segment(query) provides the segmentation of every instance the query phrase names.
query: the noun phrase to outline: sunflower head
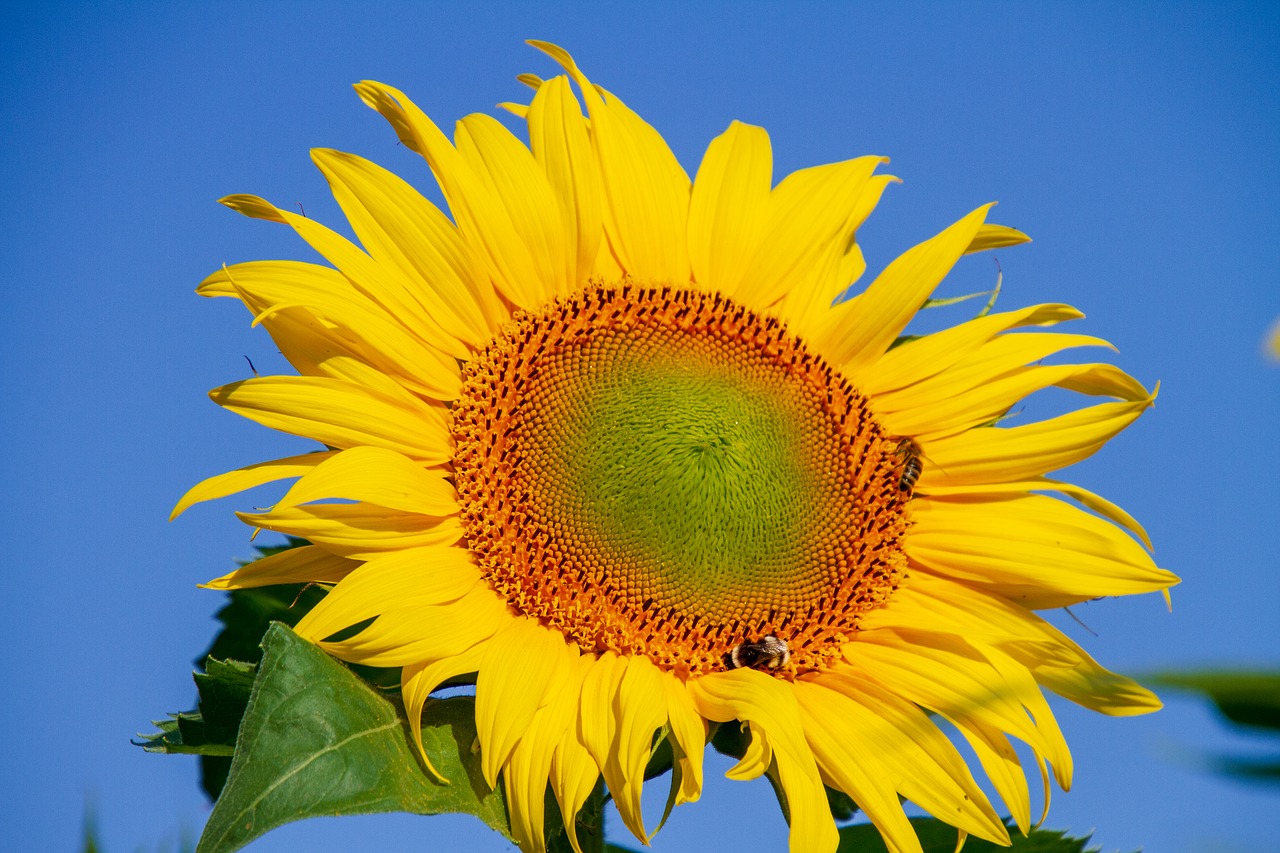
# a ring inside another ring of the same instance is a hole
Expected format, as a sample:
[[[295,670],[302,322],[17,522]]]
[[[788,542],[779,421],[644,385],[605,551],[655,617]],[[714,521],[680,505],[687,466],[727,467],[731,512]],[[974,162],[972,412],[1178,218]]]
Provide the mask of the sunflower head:
[[[602,776],[628,828],[648,841],[639,801],[656,733],[672,744],[674,803],[698,799],[710,726],[742,724],[750,738],[732,779],[772,773],[788,799],[793,851],[833,850],[837,840],[824,785],[848,794],[898,852],[921,849],[899,803],[905,797],[966,833],[1007,844],[1005,825],[930,712],[955,724],[1020,829],[1030,826],[1030,796],[1009,737],[1028,743],[1044,778],[1070,786],[1071,761],[1042,689],[1112,715],[1152,711],[1159,702],[1136,683],[1107,671],[1033,611],[1100,597],[1166,589],[1177,579],[1151,562],[1138,524],[1103,498],[1047,475],[1093,453],[1150,405],[1154,395],[1110,364],[1043,364],[1046,356],[1102,340],[1040,329],[1081,315],[1059,303],[979,316],[929,336],[903,337],[905,328],[963,254],[1026,242],[1021,232],[986,222],[986,204],[895,259],[851,299],[843,297],[866,270],[856,233],[893,177],[875,174],[885,158],[863,157],[803,170],[774,183],[767,133],[736,121],[710,144],[692,182],[657,132],[609,92],[591,83],[562,48],[534,41],[565,70],[558,78],[521,77],[535,89],[530,103],[504,105],[527,124],[527,142],[487,115],[462,118],[451,141],[401,91],[368,81],[355,88],[432,170],[448,203],[448,216],[391,173],[352,154],[313,152],[360,243],[251,195],[223,200],[243,214],[289,225],[329,263],[257,262],[233,265],[206,279],[199,293],[241,299],[298,373],[247,379],[211,392],[221,406],[328,448],[219,475],[192,489],[177,508],[274,480],[297,480],[269,511],[240,514],[251,526],[300,536],[311,544],[251,564],[208,585],[222,589],[301,581],[325,584],[329,592],[296,629],[345,661],[402,668],[402,695],[416,735],[424,702],[446,680],[473,673],[482,769],[490,785],[505,784],[513,834],[527,850],[543,850],[543,794],[551,787],[573,836],[574,817]],[[1037,423],[1005,426],[1003,416],[1028,394],[1053,386],[1110,400]]]
[[[640,656],[681,677],[717,671],[734,646],[767,635],[786,638],[796,672],[819,670],[855,634],[859,615],[882,604],[902,572],[906,498],[898,486],[903,465],[860,393],[776,320],[704,291],[600,281],[534,315],[523,312],[463,370],[463,392],[453,409],[454,471],[467,539],[485,578],[506,600],[583,648]]]

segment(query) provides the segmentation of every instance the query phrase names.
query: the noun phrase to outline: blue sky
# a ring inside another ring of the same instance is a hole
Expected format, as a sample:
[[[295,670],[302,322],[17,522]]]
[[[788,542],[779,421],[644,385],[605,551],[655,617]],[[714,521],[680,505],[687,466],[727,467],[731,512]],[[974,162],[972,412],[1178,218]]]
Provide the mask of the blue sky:
[[[335,226],[342,220],[306,150],[328,146],[360,153],[428,187],[427,171],[349,88],[366,77],[401,87],[442,124],[524,95],[515,74],[555,72],[523,39],[553,39],[659,129],[691,172],[708,140],[735,118],[765,126],[772,133],[776,179],[797,168],[869,153],[891,155],[895,185],[859,236],[872,271],[982,202],[999,200],[994,220],[1027,230],[1036,242],[1001,254],[1005,307],[1068,301],[1089,315],[1075,329],[1116,343],[1118,365],[1162,391],[1155,410],[1069,477],[1119,502],[1147,525],[1160,563],[1183,576],[1171,615],[1157,596],[1097,602],[1077,609],[1096,637],[1058,612],[1051,617],[1103,662],[1126,673],[1211,664],[1280,665],[1278,512],[1280,371],[1260,354],[1261,335],[1280,311],[1280,13],[1262,4],[552,4],[46,4],[7,11],[0,46],[5,305],[0,314],[0,431],[6,439],[0,513],[10,551],[0,612],[14,646],[0,661],[0,719],[8,736],[0,781],[5,849],[75,850],[86,801],[95,802],[107,851],[161,851],[198,832],[206,815],[193,760],[147,755],[128,742],[152,717],[191,706],[190,659],[208,643],[222,596],[195,588],[249,554],[248,530],[233,518],[234,501],[199,507],[171,525],[165,520],[176,497],[201,477],[308,447],[217,410],[204,392],[247,374],[246,355],[265,373],[282,368],[269,340],[237,305],[194,297],[194,285],[225,262],[309,256],[288,229],[243,219],[213,203],[226,193],[251,192]],[[1209,776],[1195,767],[1196,750],[1252,748],[1195,700],[1172,694],[1159,715],[1115,721],[1056,704],[1078,765],[1074,791],[1056,795],[1047,826],[1095,832],[1104,850],[1245,851],[1274,850],[1278,795]],[[784,849],[786,830],[766,784],[727,783],[715,771],[703,803],[681,808],[654,842],[656,851]],[[342,850],[392,843],[485,851],[506,848],[470,819],[397,816],[303,823],[265,838],[250,850]],[[961,263],[948,292],[989,288],[995,265],[984,255]]]

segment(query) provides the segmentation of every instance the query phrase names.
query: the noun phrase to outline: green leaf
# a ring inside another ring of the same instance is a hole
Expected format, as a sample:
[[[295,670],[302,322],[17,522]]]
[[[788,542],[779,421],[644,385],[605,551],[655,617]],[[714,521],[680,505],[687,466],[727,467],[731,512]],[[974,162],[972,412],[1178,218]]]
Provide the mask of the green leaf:
[[[1002,847],[981,839],[970,837],[963,848],[966,853],[1003,853],[1010,850],[1016,853],[1086,853],[1089,838],[1070,838],[1063,832],[1047,830],[1033,830],[1027,837],[1015,830],[1011,830],[1012,847]],[[920,839],[924,853],[954,853],[958,835],[956,828],[932,818],[912,818],[911,822]],[[886,853],[887,848],[878,831],[871,824],[860,824],[841,828],[837,853]]]
[[[501,794],[489,789],[481,775],[475,749],[474,701],[468,696],[429,701],[424,713],[423,740],[434,767],[452,783],[440,785],[427,775],[411,738],[401,706],[378,692],[342,665],[280,624],[271,626],[263,641],[263,657],[240,731],[227,783],[211,814],[197,849],[198,853],[229,853],[279,825],[309,817],[403,811],[421,814],[471,813],[510,839],[508,822]]]
[[[136,743],[147,751],[174,754],[193,754],[201,756],[202,786],[211,800],[216,799],[225,781],[241,718],[249,699],[254,679],[255,665],[232,661],[220,661],[210,658],[206,664],[206,672],[198,672],[193,675],[199,695],[197,710],[170,715],[169,719],[154,722],[159,731]]]
[[[1280,672],[1261,670],[1217,671],[1159,672],[1147,680],[1156,685],[1197,691],[1209,698],[1227,719],[1241,725],[1280,731]]]

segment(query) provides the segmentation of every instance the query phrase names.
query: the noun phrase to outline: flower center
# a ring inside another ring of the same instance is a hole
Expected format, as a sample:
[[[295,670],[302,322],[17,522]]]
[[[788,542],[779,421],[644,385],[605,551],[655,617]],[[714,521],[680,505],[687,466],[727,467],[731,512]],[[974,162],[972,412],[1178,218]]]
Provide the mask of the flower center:
[[[490,584],[518,610],[556,628],[585,650],[648,655],[657,665],[684,674],[719,670],[733,647],[772,635],[785,642],[796,669],[815,669],[852,637],[861,614],[880,606],[900,578],[908,493],[901,488],[904,460],[896,438],[884,434],[860,393],[776,322],[712,293],[623,282],[554,302],[540,314],[519,314],[464,370],[462,395],[454,406],[455,474],[469,544]]]

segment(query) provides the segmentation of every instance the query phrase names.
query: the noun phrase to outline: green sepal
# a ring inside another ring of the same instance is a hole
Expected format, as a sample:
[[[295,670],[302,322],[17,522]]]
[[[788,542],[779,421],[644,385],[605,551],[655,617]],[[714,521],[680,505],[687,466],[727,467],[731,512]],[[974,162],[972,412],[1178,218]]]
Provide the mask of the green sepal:
[[[854,819],[860,810],[857,804],[844,792],[824,785],[829,807],[836,822],[844,823]]]
[[[205,827],[196,853],[230,853],[279,825],[311,817],[400,811],[421,814],[470,813],[510,840],[509,825],[501,792],[488,789],[479,767],[473,700],[469,696],[429,701],[424,711],[423,742],[434,766],[452,784],[440,785],[428,775],[412,740],[402,707],[320,650],[277,623],[268,630],[263,642],[263,658],[240,729],[228,779]]]
[[[216,799],[226,778],[241,718],[248,701],[254,679],[255,665],[234,661],[221,661],[211,658],[206,661],[205,671],[192,674],[199,694],[196,710],[169,715],[169,719],[154,722],[159,731],[135,742],[147,751],[171,754],[193,754],[201,757],[201,785],[211,800]]]
[[[199,693],[199,711],[206,724],[205,737],[219,744],[226,744],[233,750],[240,724],[247,706],[256,672],[256,665],[235,661],[220,661],[210,657],[205,661],[205,672],[193,674]],[[201,786],[211,801],[216,800],[225,784],[231,763],[230,752],[210,752],[201,755]]]
[[[1025,837],[1015,829],[1010,832],[1012,846],[1004,847],[970,836],[963,847],[964,853],[1004,853],[1009,850],[1015,853],[1084,853],[1095,848],[1086,848],[1090,837],[1078,838],[1068,837],[1065,832],[1050,830],[1033,830]],[[956,828],[934,818],[912,818],[911,823],[920,839],[924,853],[955,853],[958,833]],[[841,827],[837,853],[886,853],[887,848],[877,829],[869,824]]]
[[[990,297],[993,291],[980,291],[957,296],[928,298],[921,306],[921,310],[925,309],[941,307],[957,304],[977,298],[982,297]]]

